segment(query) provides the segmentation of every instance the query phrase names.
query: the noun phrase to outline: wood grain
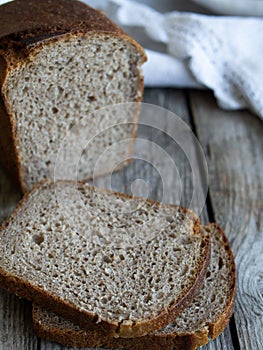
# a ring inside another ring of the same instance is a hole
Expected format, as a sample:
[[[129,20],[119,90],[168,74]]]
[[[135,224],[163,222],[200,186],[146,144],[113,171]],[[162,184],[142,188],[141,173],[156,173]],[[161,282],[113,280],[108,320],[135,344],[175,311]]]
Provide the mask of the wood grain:
[[[0,315],[1,319],[0,324],[0,350],[17,350],[19,349],[34,350],[37,348],[37,338],[34,336],[32,322],[31,307],[30,303],[23,300],[19,300],[18,298],[3,291],[0,291]]]
[[[263,164],[262,160],[263,150],[263,124],[257,117],[247,112],[224,112],[218,108],[210,93],[202,92],[192,92],[191,97],[194,118],[199,138],[206,152],[209,167],[211,200],[215,218],[224,228],[230,241],[235,254],[238,274],[238,284],[235,314],[235,320],[241,349],[249,349],[258,350],[263,348],[263,222]]]

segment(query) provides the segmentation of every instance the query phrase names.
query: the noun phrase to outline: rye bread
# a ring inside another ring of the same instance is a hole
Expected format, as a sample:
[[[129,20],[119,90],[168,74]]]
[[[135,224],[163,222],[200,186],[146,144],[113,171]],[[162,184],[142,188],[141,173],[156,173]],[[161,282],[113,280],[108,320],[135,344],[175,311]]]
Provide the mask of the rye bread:
[[[132,337],[141,336],[164,327],[183,311],[200,289],[209,263],[210,249],[210,240],[206,233],[200,231],[200,220],[190,211],[178,206],[166,205],[140,198],[134,198],[118,193],[97,190],[86,184],[62,181],[55,184],[50,181],[44,181],[34,187],[33,191],[24,197],[11,217],[2,227],[0,233],[0,279],[1,287],[21,297],[26,298],[86,328],[104,332],[113,337]]]
[[[215,339],[224,329],[228,323],[233,311],[236,286],[236,274],[234,258],[228,241],[221,228],[215,224],[210,224],[202,228],[211,235],[211,259],[202,288],[198,295],[184,312],[169,325],[161,330],[139,338],[127,339],[112,339],[95,331],[88,331],[57,315],[33,304],[33,320],[35,332],[37,336],[59,343],[65,346],[78,347],[89,347],[124,348],[134,350],[171,350],[175,348],[178,350],[193,350],[208,343],[210,339]]]
[[[34,184],[45,178],[52,178],[58,153],[69,130],[74,126],[79,126],[78,132],[84,130],[85,137],[81,145],[79,136],[74,132],[65,144],[70,144],[64,163],[56,178],[75,180],[76,164],[78,165],[78,179],[92,178],[96,159],[113,143],[128,139],[135,139],[138,110],[130,115],[111,113],[99,115],[95,112],[105,106],[129,102],[138,102],[142,101],[143,83],[141,64],[147,59],[141,47],[103,14],[76,0],[16,0],[0,6],[0,160],[15,180],[19,182],[23,192],[30,190]],[[133,140],[114,151],[108,165],[103,166],[105,172],[111,171],[109,164],[117,158],[126,160],[131,157]],[[104,129],[100,128],[102,118],[104,123]]]

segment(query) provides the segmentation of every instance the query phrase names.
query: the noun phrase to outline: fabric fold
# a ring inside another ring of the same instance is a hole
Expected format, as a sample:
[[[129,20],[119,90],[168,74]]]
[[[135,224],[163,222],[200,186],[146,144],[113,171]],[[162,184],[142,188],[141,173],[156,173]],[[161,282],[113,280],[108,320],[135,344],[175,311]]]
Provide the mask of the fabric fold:
[[[108,0],[108,6],[104,7],[104,11],[130,34],[140,41],[140,32],[143,39],[142,45],[147,49],[148,61],[144,67],[145,85],[153,87],[208,88],[212,90],[220,106],[225,109],[235,109],[248,108],[263,119],[263,63],[262,59],[263,53],[263,19],[250,17],[234,17],[203,15],[186,12],[175,12],[162,13],[141,2],[126,0]],[[163,48],[160,52],[151,49],[151,42],[161,43]]]

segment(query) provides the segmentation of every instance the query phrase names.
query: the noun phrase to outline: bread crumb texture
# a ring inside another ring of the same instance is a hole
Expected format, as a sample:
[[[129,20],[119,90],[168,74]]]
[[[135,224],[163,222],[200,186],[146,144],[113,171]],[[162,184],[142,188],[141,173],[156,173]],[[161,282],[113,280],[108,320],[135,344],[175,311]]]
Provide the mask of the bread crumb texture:
[[[87,132],[86,137],[86,143],[90,140],[95,130],[99,131],[103,115],[96,117],[95,111],[109,105],[114,105],[119,103],[140,101],[142,97],[142,84],[141,65],[144,59],[141,53],[128,37],[96,32],[75,35],[70,34],[49,40],[33,51],[30,55],[20,58],[16,64],[9,69],[2,88],[2,92],[8,104],[9,112],[12,117],[16,132],[16,146],[19,153],[24,188],[29,189],[37,182],[45,178],[52,178],[57,154],[67,133],[74,125],[78,125]],[[79,178],[83,179],[91,176],[94,166],[94,159],[102,153],[106,147],[119,140],[132,137],[133,125],[122,127],[116,127],[112,132],[108,131],[89,146],[88,151],[76,155],[76,147],[79,143],[78,135],[71,135],[69,149],[74,150],[66,156],[62,178],[72,179],[70,168],[76,157],[80,160],[79,169]],[[127,123],[130,119],[124,114],[118,117],[108,114],[106,117],[116,124],[120,122]],[[12,45],[8,49],[12,52]]]
[[[137,321],[153,318],[176,303],[194,284],[207,253],[207,249],[201,235],[194,233],[196,219],[193,214],[179,207],[165,206],[140,199],[131,199],[123,195],[93,190],[89,185],[79,184],[74,198],[73,185],[69,182],[60,182],[55,186],[48,181],[34,190],[18,209],[0,235],[0,267],[11,275],[15,275],[72,304],[78,309],[98,315],[101,320],[121,322],[126,320]],[[74,220],[69,220],[69,216],[63,210],[59,199],[59,193],[66,197],[69,210]],[[83,209],[78,211],[80,201]],[[129,208],[128,214],[122,209]],[[149,231],[155,234],[147,236]]]

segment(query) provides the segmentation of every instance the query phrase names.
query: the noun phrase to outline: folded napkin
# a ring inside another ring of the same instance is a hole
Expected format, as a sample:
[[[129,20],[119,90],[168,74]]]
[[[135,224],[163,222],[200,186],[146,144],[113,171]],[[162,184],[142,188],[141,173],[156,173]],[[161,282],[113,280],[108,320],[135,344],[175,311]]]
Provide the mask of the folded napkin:
[[[250,17],[232,17],[212,16],[182,12],[176,12],[162,13],[144,4],[129,0],[86,0],[85,2],[95,6],[100,7],[115,21],[138,40],[146,49],[148,61],[144,66],[145,86],[172,87],[195,87],[212,89],[220,106],[226,109],[232,109],[249,108],[263,119],[263,19]]]

